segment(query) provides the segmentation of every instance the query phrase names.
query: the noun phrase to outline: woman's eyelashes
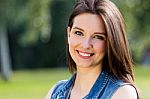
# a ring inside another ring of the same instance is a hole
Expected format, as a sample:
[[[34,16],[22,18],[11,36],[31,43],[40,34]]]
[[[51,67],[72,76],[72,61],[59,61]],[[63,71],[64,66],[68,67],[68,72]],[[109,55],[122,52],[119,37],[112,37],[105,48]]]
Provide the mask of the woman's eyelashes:
[[[74,34],[81,36],[83,36],[83,33],[80,31],[75,31]]]
[[[96,35],[92,37],[99,40],[106,40],[106,37],[101,35]]]

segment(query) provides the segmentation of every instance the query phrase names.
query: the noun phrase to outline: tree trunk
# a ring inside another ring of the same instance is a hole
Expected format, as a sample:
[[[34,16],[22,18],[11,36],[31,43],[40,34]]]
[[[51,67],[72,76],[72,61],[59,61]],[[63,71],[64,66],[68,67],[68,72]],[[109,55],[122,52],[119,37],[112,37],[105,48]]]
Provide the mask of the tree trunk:
[[[10,70],[11,72],[10,66],[11,68],[10,55],[9,51],[8,36],[6,30],[6,28],[4,24],[1,24],[0,27],[0,57],[1,63],[0,61],[1,65],[1,69],[2,73],[1,71],[3,79],[7,81],[10,79]]]

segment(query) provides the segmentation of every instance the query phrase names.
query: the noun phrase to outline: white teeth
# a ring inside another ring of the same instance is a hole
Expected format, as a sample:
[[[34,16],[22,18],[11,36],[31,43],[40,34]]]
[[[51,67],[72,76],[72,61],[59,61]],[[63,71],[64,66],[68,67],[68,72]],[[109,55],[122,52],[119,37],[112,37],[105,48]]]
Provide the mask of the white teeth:
[[[79,52],[80,55],[85,56],[91,56],[91,54],[90,54]]]

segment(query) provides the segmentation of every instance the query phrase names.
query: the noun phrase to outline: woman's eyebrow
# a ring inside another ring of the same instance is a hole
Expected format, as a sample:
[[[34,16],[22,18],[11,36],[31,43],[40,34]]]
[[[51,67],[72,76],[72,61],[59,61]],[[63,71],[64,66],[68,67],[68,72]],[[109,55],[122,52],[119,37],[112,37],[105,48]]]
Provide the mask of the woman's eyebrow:
[[[106,33],[104,32],[94,32],[94,34],[100,34],[106,36]]]
[[[83,29],[78,27],[74,27],[73,29],[77,29],[83,31],[85,30]]]

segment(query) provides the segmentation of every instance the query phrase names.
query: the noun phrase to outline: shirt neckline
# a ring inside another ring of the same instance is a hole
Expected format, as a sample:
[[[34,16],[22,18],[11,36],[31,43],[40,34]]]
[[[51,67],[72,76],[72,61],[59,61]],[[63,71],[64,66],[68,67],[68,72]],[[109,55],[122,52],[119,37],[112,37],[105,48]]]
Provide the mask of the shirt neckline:
[[[104,69],[99,75],[96,81],[92,87],[87,95],[82,98],[82,99],[86,99],[88,97],[97,97],[99,93],[100,92],[101,92],[103,88],[106,84],[108,80],[108,75],[106,71]],[[69,89],[67,97],[67,99],[71,98],[70,97],[71,93],[74,83],[76,77],[76,73],[74,74],[73,75],[70,79],[70,80],[67,81],[65,85],[67,89]]]

